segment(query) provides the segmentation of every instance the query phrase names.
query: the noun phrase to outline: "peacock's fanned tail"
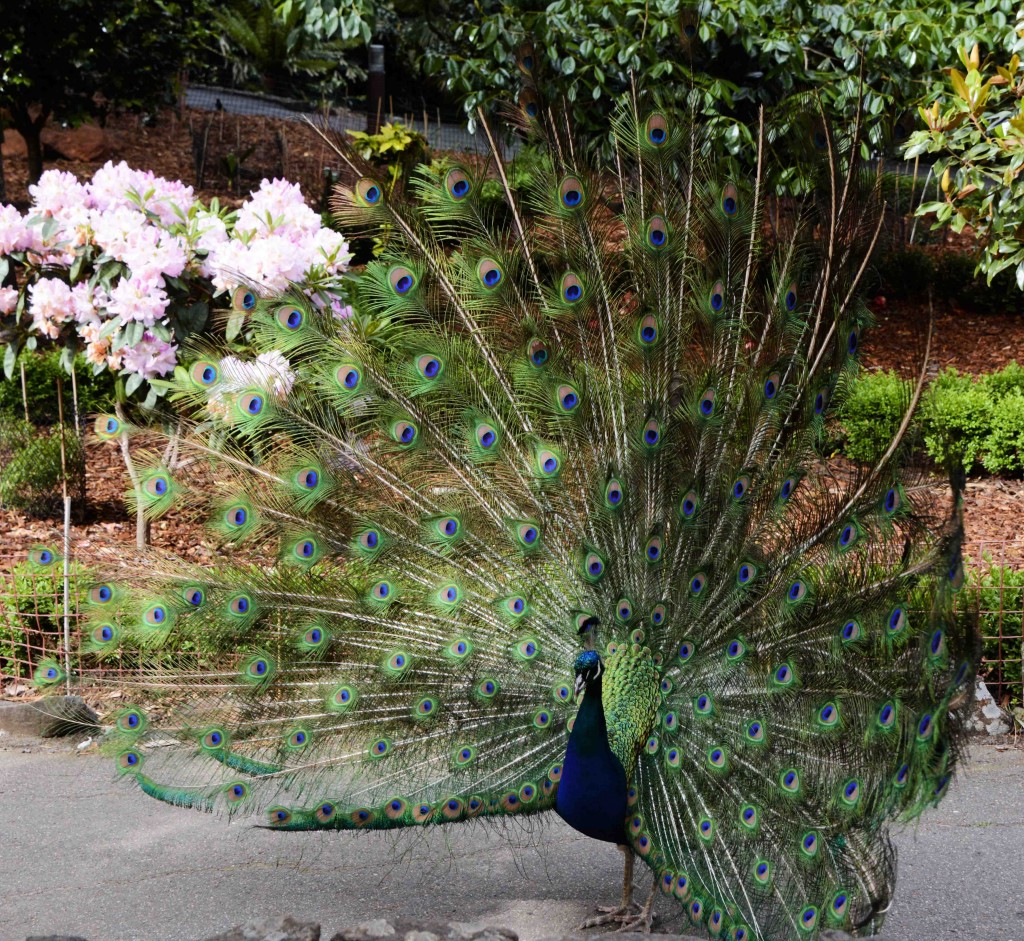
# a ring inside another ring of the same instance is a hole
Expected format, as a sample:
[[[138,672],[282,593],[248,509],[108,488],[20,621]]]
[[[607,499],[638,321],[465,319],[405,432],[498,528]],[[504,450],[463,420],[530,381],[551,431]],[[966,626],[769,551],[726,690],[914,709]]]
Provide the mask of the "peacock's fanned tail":
[[[178,405],[195,419],[181,442],[143,474],[137,497],[153,517],[168,512],[201,517],[231,554],[213,566],[150,555],[92,593],[90,647],[101,656],[132,648],[148,666],[141,683],[185,701],[163,720],[129,705],[113,717],[118,766],[148,793],[180,805],[259,813],[270,827],[367,829],[531,813],[553,806],[572,713],[572,668],[581,626],[593,625],[609,663],[618,649],[654,663],[661,689],[655,725],[644,728],[607,679],[612,746],[633,757],[627,837],[694,922],[735,941],[813,936],[821,927],[875,927],[891,898],[894,864],[886,823],[915,814],[944,795],[958,752],[957,702],[972,674],[972,631],[951,612],[961,578],[959,503],[900,473],[901,441],[873,466],[857,468],[826,458],[869,316],[857,295],[880,224],[878,198],[823,129],[812,129],[823,172],[813,199],[767,213],[764,147],[752,181],[725,176],[713,137],[636,98],[617,117],[611,168],[600,168],[527,89],[518,109],[523,131],[546,143],[545,160],[513,186],[505,164],[475,170],[444,161],[420,172],[402,198],[350,157],[361,178],[337,198],[344,231],[387,232],[386,252],[355,281],[354,317],[341,322],[294,292],[272,297],[243,286],[234,299],[262,359],[241,369],[213,345],[175,376]],[[193,646],[196,655],[171,664],[168,653]],[[116,419],[102,419],[100,433],[117,435]]]

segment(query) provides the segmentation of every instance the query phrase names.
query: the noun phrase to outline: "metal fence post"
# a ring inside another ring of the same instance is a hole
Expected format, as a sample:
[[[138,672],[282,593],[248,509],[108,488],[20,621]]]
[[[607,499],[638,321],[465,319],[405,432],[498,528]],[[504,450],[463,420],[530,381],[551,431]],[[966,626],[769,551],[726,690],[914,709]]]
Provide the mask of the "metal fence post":
[[[378,133],[382,123],[382,113],[384,108],[385,94],[385,77],[384,46],[380,44],[370,44],[369,49],[368,83],[367,131],[372,134]]]

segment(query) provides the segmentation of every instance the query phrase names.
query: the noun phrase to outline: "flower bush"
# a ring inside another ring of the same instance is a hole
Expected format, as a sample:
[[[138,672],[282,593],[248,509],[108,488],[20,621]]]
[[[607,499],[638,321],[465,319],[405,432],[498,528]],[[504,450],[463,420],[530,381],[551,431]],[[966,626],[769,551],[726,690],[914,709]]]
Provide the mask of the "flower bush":
[[[341,317],[349,315],[343,276],[351,256],[345,237],[323,225],[319,215],[306,205],[299,187],[284,180],[265,181],[236,212],[222,209],[215,199],[205,206],[187,185],[109,162],[84,184],[66,172],[48,170],[30,190],[33,202],[26,215],[9,205],[0,208],[0,324],[8,327],[4,367],[10,376],[19,351],[46,340],[63,348],[67,364],[80,349],[96,373],[109,369],[122,377],[124,397],[143,389],[151,406],[164,390],[163,384],[149,382],[174,371],[181,343],[191,334],[210,328],[212,309],[229,307],[229,292],[241,282],[275,292],[298,280],[314,302]]]

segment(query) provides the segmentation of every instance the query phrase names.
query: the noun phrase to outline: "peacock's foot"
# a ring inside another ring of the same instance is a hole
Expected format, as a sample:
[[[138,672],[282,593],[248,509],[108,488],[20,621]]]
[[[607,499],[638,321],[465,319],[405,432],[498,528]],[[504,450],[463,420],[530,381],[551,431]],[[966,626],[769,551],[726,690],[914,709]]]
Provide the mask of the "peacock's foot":
[[[616,925],[616,932],[633,932],[650,933],[653,920],[653,913],[631,902],[627,905],[611,906],[598,906],[598,910],[601,914],[587,920],[578,926],[577,930],[581,930],[612,925]]]

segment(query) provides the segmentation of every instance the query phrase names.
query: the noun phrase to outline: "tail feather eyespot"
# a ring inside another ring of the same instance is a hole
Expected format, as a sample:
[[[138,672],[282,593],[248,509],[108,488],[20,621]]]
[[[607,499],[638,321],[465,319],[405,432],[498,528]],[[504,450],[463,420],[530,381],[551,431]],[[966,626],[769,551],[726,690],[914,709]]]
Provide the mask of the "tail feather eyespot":
[[[585,191],[583,186],[578,178],[570,176],[564,179],[561,183],[559,189],[559,197],[560,205],[566,209],[573,210],[580,209],[585,203]]]
[[[381,205],[384,199],[384,190],[375,180],[364,177],[357,181],[353,190],[353,193],[356,203],[364,207],[375,207]]]
[[[661,113],[653,113],[647,118],[644,129],[644,137],[647,143],[656,148],[661,148],[668,142],[670,133],[668,121],[665,115]]]
[[[457,202],[465,200],[470,194],[472,190],[472,183],[466,172],[460,167],[454,167],[448,171],[445,177],[445,188],[449,196]]]

